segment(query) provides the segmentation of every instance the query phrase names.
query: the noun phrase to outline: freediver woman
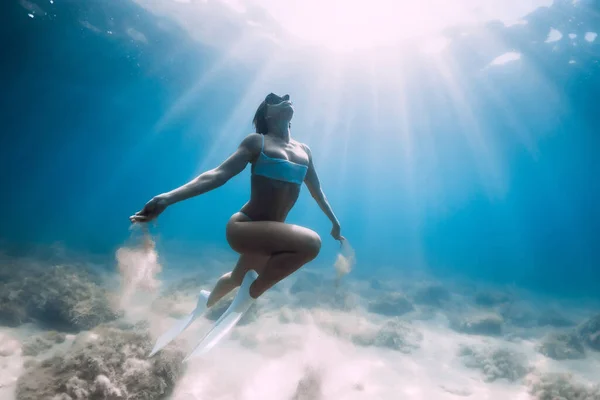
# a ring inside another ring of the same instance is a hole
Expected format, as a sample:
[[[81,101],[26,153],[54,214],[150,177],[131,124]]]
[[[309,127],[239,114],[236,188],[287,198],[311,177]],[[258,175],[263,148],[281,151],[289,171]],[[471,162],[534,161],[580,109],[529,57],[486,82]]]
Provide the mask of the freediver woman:
[[[222,275],[211,292],[202,291],[196,308],[191,314],[180,320],[158,339],[150,356],[162,349],[217,301],[237,287],[238,291],[232,303],[186,359],[202,354],[214,347],[234,326],[257,298],[274,285],[317,257],[321,247],[321,240],[318,234],[310,229],[285,222],[287,216],[299,197],[302,183],[306,184],[311,195],[332,223],[331,236],[342,243],[345,239],[341,234],[341,227],[321,187],[310,149],[307,145],[292,139],[290,122],[295,112],[289,95],[279,96],[270,92],[257,108],[253,122],[256,131],[243,139],[234,153],[217,167],[205,172],[181,187],[154,197],[139,211],[130,217],[131,223],[143,223],[155,220],[168,206],[220,187],[251,164],[251,191],[249,201],[236,213],[231,216],[226,227],[226,238],[232,249],[241,255],[233,271]]]

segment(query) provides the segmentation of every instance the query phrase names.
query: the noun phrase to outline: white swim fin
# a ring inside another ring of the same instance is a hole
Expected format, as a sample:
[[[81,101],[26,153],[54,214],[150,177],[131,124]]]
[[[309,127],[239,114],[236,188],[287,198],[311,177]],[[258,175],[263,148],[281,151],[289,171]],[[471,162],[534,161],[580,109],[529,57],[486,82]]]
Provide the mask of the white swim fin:
[[[231,331],[244,314],[252,305],[256,300],[250,296],[249,290],[251,285],[259,275],[253,270],[249,270],[246,274],[240,287],[233,301],[229,307],[215,323],[212,328],[195,347],[191,353],[184,359],[184,362],[190,359],[204,354],[211,349]]]
[[[179,320],[167,331],[158,338],[149,356],[151,357],[166,346],[180,334],[194,321],[206,311],[206,303],[210,294],[211,293],[205,290],[201,290],[200,293],[196,308],[187,316]]]

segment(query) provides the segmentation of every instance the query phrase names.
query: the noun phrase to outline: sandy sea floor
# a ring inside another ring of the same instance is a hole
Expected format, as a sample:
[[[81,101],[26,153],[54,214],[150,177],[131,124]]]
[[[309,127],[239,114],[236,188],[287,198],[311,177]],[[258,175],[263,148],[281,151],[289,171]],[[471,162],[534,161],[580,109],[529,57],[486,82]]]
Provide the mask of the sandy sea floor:
[[[532,381],[548,372],[572,373],[572,379],[581,384],[596,384],[600,382],[600,353],[586,347],[584,359],[555,360],[539,352],[539,346],[548,333],[573,332],[582,323],[599,312],[598,304],[591,301],[561,301],[541,297],[515,289],[483,287],[472,282],[446,282],[418,279],[395,284],[389,280],[366,282],[354,281],[349,274],[336,286],[332,274],[301,271],[260,299],[247,322],[237,326],[228,338],[206,356],[189,361],[170,398],[176,400],[226,400],[441,399],[555,399],[532,391]],[[160,288],[171,288],[167,295],[159,289],[152,292],[128,290],[122,320],[134,323],[145,320],[154,339],[177,319],[194,308],[198,291],[211,286],[215,278],[181,279],[180,275],[175,279],[163,278]],[[63,341],[33,356],[23,355],[23,343],[44,332],[38,325],[29,323],[16,327],[0,327],[0,399],[14,400],[18,376],[27,372],[24,365],[68,350],[76,335],[67,333]],[[214,322],[201,317],[183,335],[179,345],[186,354]],[[501,319],[489,330],[473,331],[458,322],[474,315],[492,315]],[[548,310],[573,323],[528,324],[527,320],[546,314]],[[526,311],[525,318],[512,318],[506,307],[507,300]],[[493,354],[498,348],[516,356],[508,361],[497,360]],[[484,307],[472,293],[494,293]],[[400,326],[384,332],[380,328],[393,319]],[[464,347],[474,350],[465,356]]]

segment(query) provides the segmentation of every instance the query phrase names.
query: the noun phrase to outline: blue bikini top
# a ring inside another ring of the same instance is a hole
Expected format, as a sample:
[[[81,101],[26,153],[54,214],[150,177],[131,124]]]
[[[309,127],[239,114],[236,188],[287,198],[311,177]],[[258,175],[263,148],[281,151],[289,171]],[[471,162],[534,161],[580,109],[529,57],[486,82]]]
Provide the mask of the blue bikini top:
[[[281,181],[289,182],[301,185],[303,182],[307,172],[308,166],[296,163],[283,159],[270,157],[264,154],[264,135],[262,135],[262,142],[261,151],[258,158],[255,163],[252,173],[255,175],[259,175]]]

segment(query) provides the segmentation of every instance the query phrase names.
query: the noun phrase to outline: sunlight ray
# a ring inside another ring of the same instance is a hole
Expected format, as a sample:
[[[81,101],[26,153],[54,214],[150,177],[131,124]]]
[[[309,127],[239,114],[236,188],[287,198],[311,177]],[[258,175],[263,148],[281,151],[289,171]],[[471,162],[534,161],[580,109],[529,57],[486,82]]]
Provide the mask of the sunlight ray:
[[[437,136],[439,133],[433,131],[431,120],[436,118],[431,114],[429,102],[425,97],[423,91],[418,91],[412,94],[412,109],[414,114],[422,117],[418,119],[418,125],[414,128],[418,130],[418,134],[419,154],[421,159],[426,161],[425,165],[420,165],[417,171],[419,179],[429,184],[425,185],[419,185],[416,189],[416,196],[421,200],[415,209],[421,213],[425,208],[440,207],[444,204],[445,191],[441,189],[442,183],[442,174],[438,172],[441,164],[438,148],[442,151],[443,147],[437,145]]]
[[[340,116],[340,111],[343,86],[344,79],[343,66],[334,60],[332,63],[327,63],[321,66],[319,81],[314,85],[310,92],[309,101],[306,108],[302,113],[303,118],[311,131],[306,139],[315,146],[319,148],[320,157],[326,157],[336,152],[336,143],[340,136],[335,130],[338,128],[341,121]]]
[[[530,131],[526,128],[522,122],[517,119],[514,108],[490,85],[488,81],[483,81],[480,86],[482,90],[484,90],[487,96],[492,99],[497,109],[502,111],[502,115],[506,119],[507,125],[511,128],[510,133],[517,137],[519,141],[527,150],[533,158],[537,158],[538,154],[538,150],[535,139]]]
[[[378,64],[374,59],[370,59],[369,62],[367,71],[368,75],[367,76],[369,87],[370,100],[368,104],[370,108],[369,115],[371,120],[370,125],[377,131],[379,127],[379,120],[380,116],[379,109],[380,105],[379,94],[379,89]]]
[[[397,91],[399,95],[397,118],[399,119],[399,145],[403,154],[403,161],[405,169],[405,175],[412,202],[415,200],[414,174],[413,143],[413,136],[411,133],[411,128],[410,114],[408,110],[407,87],[406,83],[402,79],[400,74],[397,84],[400,86]]]
[[[186,110],[197,98],[198,93],[202,91],[232,60],[234,54],[247,45],[248,40],[241,39],[239,42],[226,51],[224,51],[214,63],[200,75],[196,82],[178,98],[176,102],[169,107],[161,118],[154,127],[154,131],[158,132],[162,130],[175,118],[182,112]]]
[[[220,159],[232,153],[240,140],[253,131],[252,127],[250,132],[242,127],[248,127],[252,120],[256,108],[267,93],[271,92],[269,81],[272,81],[272,74],[278,69],[279,63],[274,57],[265,62],[264,65],[254,78],[251,85],[247,88],[245,94],[240,98],[236,100],[235,106],[229,117],[212,141],[210,148],[200,154],[199,160],[203,160],[199,163],[198,169],[195,171],[195,175],[216,166]]]
[[[434,35],[449,26],[478,24],[485,21],[497,19],[508,24],[519,20],[528,12],[540,6],[549,6],[552,0],[532,0],[527,2],[512,0],[501,4],[493,0],[459,0],[452,2],[441,0],[430,0],[423,2],[404,0],[345,1],[337,0],[324,1],[316,0],[292,0],[285,2],[274,0],[253,0],[258,6],[263,8],[289,32],[299,40],[311,43],[339,52],[390,45],[420,37]]]
[[[458,119],[459,126],[463,128],[461,133],[471,148],[473,156],[478,165],[478,173],[481,179],[481,183],[488,189],[488,196],[502,196],[505,190],[505,187],[498,158],[487,139],[480,122],[475,115],[465,92],[457,75],[457,68],[452,66],[453,61],[449,56],[442,59],[437,59],[435,65],[441,77],[441,81],[445,86],[446,92],[452,98],[451,105],[455,112]]]
[[[391,82],[387,82],[397,94],[397,100],[392,111],[394,116],[393,120],[394,132],[387,136],[391,146],[395,148],[401,158],[402,172],[403,179],[396,179],[402,193],[401,198],[405,200],[408,211],[404,228],[409,233],[406,245],[410,250],[411,257],[409,261],[415,267],[421,267],[425,265],[425,252],[422,237],[422,228],[421,224],[422,218],[423,198],[417,189],[431,184],[426,180],[418,180],[416,174],[424,167],[419,164],[419,160],[424,160],[421,143],[423,139],[416,123],[419,117],[427,113],[427,109],[416,110],[414,104],[420,100],[420,92],[414,93],[411,89],[409,72],[400,70],[396,75],[395,80]]]
[[[352,134],[355,120],[355,113],[350,112],[341,122],[339,131],[335,133],[335,140],[338,142],[334,152],[328,152],[329,155],[333,154],[336,157],[328,157],[328,159],[335,159],[337,164],[333,166],[338,172],[334,181],[333,179],[334,189],[337,192],[341,191],[350,183],[348,173],[348,167],[353,161],[349,156],[350,141],[355,140],[362,141],[364,136],[362,135],[357,136]]]

